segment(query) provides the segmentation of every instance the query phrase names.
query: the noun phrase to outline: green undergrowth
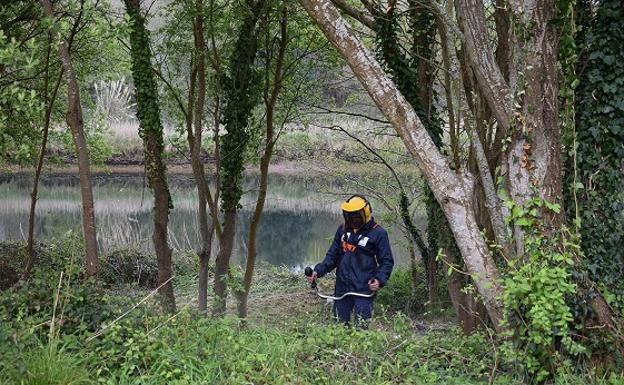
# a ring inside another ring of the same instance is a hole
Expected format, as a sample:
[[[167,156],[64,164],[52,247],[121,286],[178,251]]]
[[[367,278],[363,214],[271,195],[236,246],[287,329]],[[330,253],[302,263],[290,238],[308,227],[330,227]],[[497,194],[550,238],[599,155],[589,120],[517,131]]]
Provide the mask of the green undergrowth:
[[[161,312],[155,296],[136,306],[149,293],[149,289],[125,284],[114,286],[84,278],[77,260],[83,257],[71,240],[48,249],[52,257],[49,263],[36,265],[30,281],[0,292],[0,384],[47,384],[51,385],[90,384],[379,384],[522,384],[523,374],[503,361],[500,342],[495,340],[485,330],[466,337],[454,326],[439,327],[443,321],[412,319],[400,311],[400,303],[379,297],[369,330],[358,330],[337,325],[331,319],[328,307],[313,294],[300,275],[281,268],[260,266],[250,299],[250,318],[244,322],[231,315],[219,321],[200,315],[186,295],[193,296],[191,270],[181,270],[181,281],[190,286],[178,293],[178,313],[168,315]],[[575,373],[567,368],[552,379],[555,384],[621,384],[615,374],[605,378]],[[383,290],[405,296],[407,274],[399,273]],[[229,315],[236,311],[229,307]]]

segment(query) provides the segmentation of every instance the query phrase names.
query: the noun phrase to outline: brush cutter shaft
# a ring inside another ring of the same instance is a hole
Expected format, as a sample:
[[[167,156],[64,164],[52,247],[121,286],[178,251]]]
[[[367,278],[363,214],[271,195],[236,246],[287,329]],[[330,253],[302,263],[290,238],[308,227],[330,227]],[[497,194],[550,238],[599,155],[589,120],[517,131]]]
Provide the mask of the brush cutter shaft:
[[[320,293],[315,281],[312,281],[311,287],[315,289],[317,295],[321,298],[335,301],[340,300],[348,296],[355,296],[365,298],[369,298],[374,297],[375,293],[368,294],[364,294],[355,292],[348,292],[338,297],[334,296],[327,295]],[[305,276],[311,277],[313,273],[312,267],[305,267]]]
[[[323,294],[319,292],[317,287],[316,292],[316,294],[321,298],[337,301],[342,299],[348,296],[355,296],[365,298],[372,298],[375,294],[373,293],[369,294],[365,294],[354,292],[348,292],[338,297]]]

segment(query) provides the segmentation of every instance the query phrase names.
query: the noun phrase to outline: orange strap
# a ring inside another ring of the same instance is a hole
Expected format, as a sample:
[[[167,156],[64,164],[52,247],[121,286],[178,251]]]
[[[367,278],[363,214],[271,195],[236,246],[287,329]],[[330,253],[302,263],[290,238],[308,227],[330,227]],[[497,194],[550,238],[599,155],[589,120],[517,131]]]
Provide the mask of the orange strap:
[[[343,252],[348,252],[346,251],[355,252],[357,248],[358,247],[354,245],[347,242],[343,240],[342,242],[342,246]],[[379,226],[379,224],[375,223],[373,227],[373,229]],[[344,224],[343,226],[343,231],[344,229]]]
[[[349,243],[345,241],[342,241],[342,246],[343,252],[348,252],[346,251],[355,252],[356,250],[356,246]]]

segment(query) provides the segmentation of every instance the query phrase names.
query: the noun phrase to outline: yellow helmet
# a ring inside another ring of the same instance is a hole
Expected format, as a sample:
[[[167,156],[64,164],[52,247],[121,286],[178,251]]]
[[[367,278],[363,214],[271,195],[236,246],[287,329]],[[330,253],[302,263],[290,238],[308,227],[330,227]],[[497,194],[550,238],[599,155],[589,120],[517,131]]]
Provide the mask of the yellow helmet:
[[[343,213],[349,213],[360,212],[362,216],[364,224],[369,222],[372,218],[372,208],[369,201],[365,197],[356,194],[347,199],[346,201],[341,204],[341,208],[343,211]]]

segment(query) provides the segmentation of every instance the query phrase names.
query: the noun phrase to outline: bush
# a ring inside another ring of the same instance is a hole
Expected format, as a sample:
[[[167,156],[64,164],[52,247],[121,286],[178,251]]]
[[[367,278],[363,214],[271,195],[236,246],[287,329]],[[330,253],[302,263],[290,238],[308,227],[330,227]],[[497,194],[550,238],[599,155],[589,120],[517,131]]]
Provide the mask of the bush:
[[[158,277],[158,268],[155,258],[140,251],[131,249],[119,249],[110,253],[104,258],[104,262],[101,267],[100,276],[103,281],[111,285],[128,284],[135,284],[140,287],[151,288],[157,287]]]
[[[382,290],[380,290],[376,298],[376,302],[384,306],[388,310],[392,312],[401,311],[409,314],[413,314],[417,312],[418,300],[426,301],[427,295],[427,290],[424,282],[419,282],[416,293],[416,298],[412,298],[412,282],[411,271],[407,268],[396,268],[393,272],[390,278]]]
[[[82,261],[83,252],[80,240],[76,237],[70,234],[61,242],[53,243],[39,252],[29,279],[0,293],[0,318],[4,319],[13,330],[24,330],[37,334],[50,320],[54,310],[61,319],[61,333],[70,334],[79,331],[96,330],[104,319],[110,314],[112,304],[111,299],[97,282],[85,276]],[[56,294],[58,293],[58,300],[54,309]]]
[[[0,242],[0,291],[8,289],[17,282],[21,273],[23,266],[22,260],[23,262],[25,260],[27,255],[25,247],[21,243],[13,242]]]

